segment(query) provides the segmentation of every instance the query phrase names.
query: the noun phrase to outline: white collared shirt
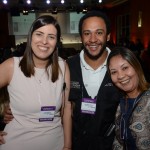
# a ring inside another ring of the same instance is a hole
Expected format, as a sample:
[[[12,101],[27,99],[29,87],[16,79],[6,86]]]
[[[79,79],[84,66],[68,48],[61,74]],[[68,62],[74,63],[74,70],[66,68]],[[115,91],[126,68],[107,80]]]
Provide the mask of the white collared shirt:
[[[107,69],[106,65],[107,61],[107,58],[106,59],[104,63],[95,70],[90,66],[88,65],[84,59],[84,51],[83,49],[80,53],[80,60],[82,61],[80,61],[82,73],[83,81],[85,87],[89,96],[91,96],[91,98],[95,98],[96,95],[97,97],[98,91],[99,89],[103,80]],[[106,48],[106,50],[108,53],[107,57],[108,57],[109,53],[110,53],[110,49],[108,48]]]

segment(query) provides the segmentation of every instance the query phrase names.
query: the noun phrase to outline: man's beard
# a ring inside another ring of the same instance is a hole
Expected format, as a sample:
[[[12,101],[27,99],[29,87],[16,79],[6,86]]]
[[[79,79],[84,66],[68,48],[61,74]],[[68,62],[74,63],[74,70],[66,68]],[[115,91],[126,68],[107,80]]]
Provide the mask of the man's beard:
[[[89,53],[85,46],[84,47],[84,51],[85,53],[90,59],[95,60],[96,60],[101,57],[104,52],[106,48],[106,44],[105,43],[102,47],[100,52],[96,55],[94,55],[94,56]]]

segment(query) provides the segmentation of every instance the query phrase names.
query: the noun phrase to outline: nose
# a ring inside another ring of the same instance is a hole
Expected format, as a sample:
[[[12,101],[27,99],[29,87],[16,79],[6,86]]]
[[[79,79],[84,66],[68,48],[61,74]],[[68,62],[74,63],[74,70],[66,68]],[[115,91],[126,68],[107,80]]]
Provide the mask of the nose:
[[[124,74],[122,71],[118,71],[118,77],[117,75],[118,79],[120,79],[124,78],[125,75]]]
[[[42,42],[43,44],[47,44],[47,36],[43,36],[42,38]]]
[[[97,37],[95,33],[91,33],[90,40],[90,42],[96,42],[97,41]]]

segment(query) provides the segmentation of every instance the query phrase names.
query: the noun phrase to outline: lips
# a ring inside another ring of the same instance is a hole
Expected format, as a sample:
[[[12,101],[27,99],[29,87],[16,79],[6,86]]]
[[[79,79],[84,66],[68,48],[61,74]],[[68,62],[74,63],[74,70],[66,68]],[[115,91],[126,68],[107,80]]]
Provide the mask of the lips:
[[[89,45],[89,48],[92,50],[96,50],[98,47],[98,45]]]
[[[48,48],[43,46],[38,46],[40,50],[44,51],[48,50]]]
[[[91,45],[88,47],[95,48],[98,46],[96,45]]]
[[[126,85],[128,82],[129,84],[129,79],[122,81],[120,81],[121,84]]]

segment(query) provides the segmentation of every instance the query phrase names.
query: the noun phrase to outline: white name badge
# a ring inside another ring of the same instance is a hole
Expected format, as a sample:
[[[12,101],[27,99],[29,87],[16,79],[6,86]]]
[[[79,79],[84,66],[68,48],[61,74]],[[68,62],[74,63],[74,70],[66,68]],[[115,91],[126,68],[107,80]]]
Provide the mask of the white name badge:
[[[82,100],[81,109],[81,113],[89,114],[93,114],[94,115],[96,111],[96,99],[84,98]]]
[[[56,106],[45,106],[41,107],[39,122],[49,121],[53,121],[55,113]]]

